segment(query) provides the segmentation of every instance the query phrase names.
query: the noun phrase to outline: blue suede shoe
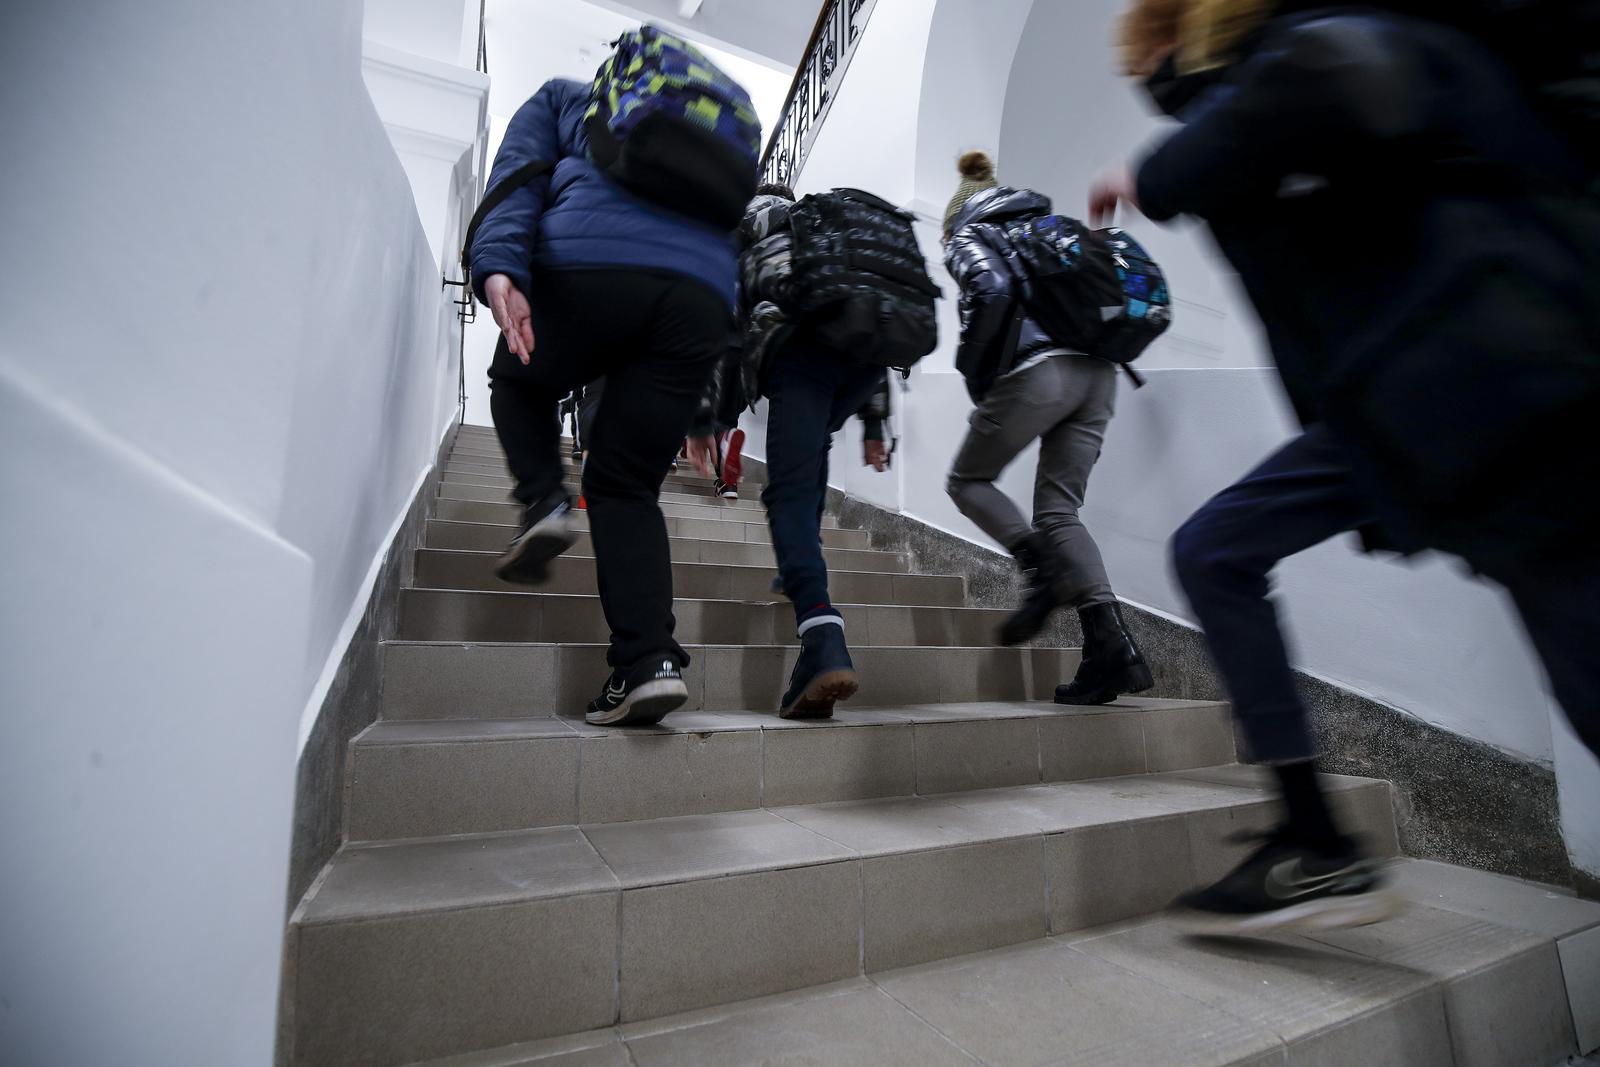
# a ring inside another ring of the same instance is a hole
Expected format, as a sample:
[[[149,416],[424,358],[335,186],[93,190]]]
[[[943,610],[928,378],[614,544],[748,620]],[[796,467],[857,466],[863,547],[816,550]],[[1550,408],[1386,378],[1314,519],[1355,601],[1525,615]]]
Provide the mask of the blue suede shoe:
[[[858,691],[859,683],[845,640],[842,620],[836,615],[824,615],[803,624],[801,635],[802,648],[780,709],[780,717],[787,719],[827,718],[831,716],[836,703],[850,698]]]

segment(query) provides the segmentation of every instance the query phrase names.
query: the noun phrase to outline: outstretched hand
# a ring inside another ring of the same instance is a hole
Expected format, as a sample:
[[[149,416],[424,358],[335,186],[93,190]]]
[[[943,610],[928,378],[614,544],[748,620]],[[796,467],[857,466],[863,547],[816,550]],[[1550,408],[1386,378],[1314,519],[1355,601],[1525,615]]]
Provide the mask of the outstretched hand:
[[[716,444],[713,436],[687,438],[687,457],[696,469],[704,476],[715,479],[719,476],[715,468]]]
[[[1139,206],[1136,180],[1130,167],[1124,163],[1104,171],[1091,185],[1088,204],[1089,221],[1092,226],[1099,227],[1107,225],[1113,220],[1118,206],[1124,203],[1137,210]]]
[[[884,440],[869,440],[863,442],[863,465],[873,468],[877,473],[885,473],[889,467],[889,455],[888,446]]]
[[[529,365],[535,345],[535,338],[531,323],[531,308],[526,297],[507,274],[493,274],[485,280],[484,289],[494,319],[506,338],[509,349],[525,365]]]

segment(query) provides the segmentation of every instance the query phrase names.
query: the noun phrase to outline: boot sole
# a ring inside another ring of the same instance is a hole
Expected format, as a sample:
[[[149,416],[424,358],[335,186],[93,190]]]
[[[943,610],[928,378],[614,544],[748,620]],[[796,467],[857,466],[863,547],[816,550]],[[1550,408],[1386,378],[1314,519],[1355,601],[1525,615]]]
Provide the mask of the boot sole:
[[[1370,925],[1388,920],[1404,910],[1404,900],[1391,889],[1377,889],[1361,894],[1337,897],[1325,897],[1269,912],[1247,915],[1226,915],[1178,909],[1169,914],[1170,921],[1176,929],[1193,936],[1228,937],[1250,937],[1290,931],[1322,931]]]
[[[502,581],[512,584],[537,585],[548,579],[549,563],[576,543],[576,536],[569,527],[558,529],[537,525],[513,541],[506,551],[496,562],[495,573]]]
[[[1136,695],[1154,687],[1154,679],[1147,665],[1142,663],[1129,666],[1117,686],[1110,686],[1094,691],[1087,696],[1065,700],[1059,688],[1053,702],[1066,706],[1100,706],[1114,702],[1124,695]]]
[[[848,700],[858,692],[860,682],[854,670],[836,670],[822,673],[812,680],[793,704],[780,710],[780,719],[817,719],[831,717],[836,703]]]
[[[588,713],[585,717],[588,724],[600,726],[649,725],[660,722],[666,715],[682,706],[688,699],[687,685],[680,679],[664,679],[645,683],[638,687],[615,709],[602,713]]]

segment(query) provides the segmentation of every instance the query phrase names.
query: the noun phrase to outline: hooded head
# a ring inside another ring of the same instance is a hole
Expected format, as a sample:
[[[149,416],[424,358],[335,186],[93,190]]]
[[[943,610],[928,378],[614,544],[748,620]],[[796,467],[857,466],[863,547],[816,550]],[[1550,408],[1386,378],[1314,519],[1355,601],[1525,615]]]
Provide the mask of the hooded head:
[[[988,154],[979,149],[962,154],[958,163],[961,181],[945,212],[943,220],[943,231],[945,238],[949,237],[954,219],[970,198],[978,193],[998,186],[994,163]]]

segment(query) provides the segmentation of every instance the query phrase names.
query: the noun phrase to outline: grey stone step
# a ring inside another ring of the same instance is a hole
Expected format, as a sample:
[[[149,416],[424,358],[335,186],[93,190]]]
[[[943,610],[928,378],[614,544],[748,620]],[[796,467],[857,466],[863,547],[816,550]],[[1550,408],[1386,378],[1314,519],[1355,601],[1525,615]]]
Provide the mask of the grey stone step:
[[[379,721],[352,743],[346,835],[356,841],[504,831],[580,823],[593,824],[800,804],[944,793],[1215,766],[1235,760],[1233,729],[1229,708],[1220,703],[1130,699],[1100,709],[1074,709],[1046,703],[1003,702],[840,710],[833,720],[799,723],[782,720],[772,712],[677,712],[655,728],[624,730],[593,728],[578,718]]]
[[[770,529],[765,521],[742,521],[714,507],[695,510],[711,514],[691,516],[676,514],[681,506],[667,505],[662,508],[666,516],[669,536],[771,544]],[[435,517],[441,520],[515,526],[521,511],[515,505],[443,498],[439,500]],[[822,541],[825,547],[867,549],[871,547],[870,536],[865,530],[841,530],[830,517],[822,528]],[[581,512],[575,516],[579,529],[587,529],[587,516]]]
[[[585,594],[407,588],[401,590],[398,639],[412,641],[479,642],[601,642],[610,638],[597,595]],[[992,646],[997,628],[1008,613],[1002,610],[852,603],[840,600],[834,604],[845,619],[852,648],[879,646]],[[768,603],[679,597],[674,604],[678,641],[696,644],[771,644],[792,641],[795,631],[793,609],[787,601]]]
[[[1147,914],[1237,859],[1249,846],[1226,844],[1228,831],[1266,826],[1276,815],[1260,789],[1181,772],[925,797],[857,801],[343,848],[295,911],[288,940],[291,1062],[393,1064],[648,1020],[1053,936]],[[1335,778],[1333,799],[1343,815],[1393,853],[1394,831],[1388,784]],[[1048,1019],[1106,1001],[1106,992],[1054,982],[1028,993],[1037,1006],[1022,1017]],[[1110,985],[1128,1021],[1141,1014],[1153,1034],[1173,1038],[1154,1004],[1139,1005],[1129,978]],[[1212,1018],[1185,1037],[1206,1046],[1242,1022]],[[971,986],[987,1025],[998,1028],[992,992],[980,980]],[[1187,1020],[1197,1023],[1209,1014],[1191,1001]],[[1046,1062],[996,1057],[991,1062]]]
[[[512,481],[503,464],[489,464],[455,461],[449,461],[442,472],[446,478],[465,478],[479,483],[510,486]],[[678,473],[669,474],[664,483],[665,490],[701,496],[713,496],[712,482],[696,472],[681,469]],[[757,501],[764,483],[759,480],[747,478],[740,482],[741,500]],[[568,465],[564,470],[563,477],[567,484],[575,489],[580,485],[580,474],[576,467]]]
[[[954,607],[965,603],[965,581],[962,577],[836,570],[829,573],[829,587],[833,596],[844,603]],[[772,567],[674,562],[672,566],[673,588],[677,598],[769,602],[779,599],[770,589],[775,573]],[[426,589],[524,591],[528,588],[502,582],[492,571],[498,555],[493,553],[422,549],[417,552],[414,587]],[[537,592],[572,595],[598,594],[594,559],[570,552],[551,562],[549,580],[537,588]]]
[[[775,558],[770,545],[735,541],[720,541],[686,538],[671,538],[669,544],[673,559],[678,562],[727,564],[775,569]],[[515,532],[515,527],[478,523],[466,523],[431,520],[426,531],[425,545],[430,548],[501,553]],[[824,557],[830,569],[906,573],[909,568],[905,557],[897,553],[871,550],[824,548]],[[591,536],[584,532],[570,551],[574,554],[593,556]]]
[[[446,641],[395,641],[383,645],[382,715],[385,719],[480,719],[560,716],[579,717],[609,676],[602,636],[589,643],[482,643],[466,639]],[[851,651],[862,685],[850,708],[1051,699],[1056,685],[1073,677],[1081,658],[1077,649],[968,647],[873,647],[857,644]],[[798,651],[791,636],[786,643],[686,644],[693,661],[685,676],[690,696],[684,712],[778,708]],[[860,609],[845,608],[846,617],[860,619]]]
[[[434,518],[448,518],[451,522],[494,523],[504,526],[515,526],[522,516],[522,507],[506,500],[506,495],[498,490],[480,490],[480,486],[438,485],[438,505]],[[691,526],[692,534],[675,533],[670,524],[666,531],[672,536],[717,537],[722,541],[772,541],[765,514],[740,507],[728,507],[713,498],[705,504],[662,504],[660,513],[669,519],[680,518],[709,523],[723,523],[758,528],[760,535],[746,531],[718,531],[708,526]],[[839,539],[822,536],[822,543],[853,549],[864,549],[871,546],[865,530],[852,530],[857,536],[842,540],[849,544],[838,544]],[[822,533],[838,530],[838,519],[825,514],[822,518]],[[587,523],[587,516],[579,512],[578,522]],[[492,499],[471,499],[485,494]]]
[[[709,505],[713,504],[721,508],[751,512],[754,517],[742,516],[747,521],[764,520],[766,512],[760,501],[752,494],[732,500],[716,495],[709,486],[679,485],[668,483],[658,497],[662,503]],[[448,472],[443,477],[442,485],[459,486],[493,491],[494,495],[482,498],[498,501],[506,499],[511,491],[511,479],[496,479],[489,476]],[[576,479],[570,479],[568,489],[575,494],[581,491]]]
[[[1159,918],[1065,933],[1047,939],[702,1010],[442,1060],[419,1067],[493,1067],[596,1064],[642,1067],[760,1063],[781,1049],[803,1049],[812,1062],[838,1067],[970,1067],[976,1063],[1300,1065],[1554,1065],[1572,1056],[1560,1010],[1564,999],[1576,1017],[1600,1004],[1600,985],[1550,965],[1551,947],[1564,960],[1570,947],[1589,940],[1600,954],[1600,905],[1574,901],[1572,918],[1550,929],[1524,921],[1562,894],[1545,887],[1423,861],[1399,859],[1391,870],[1422,905],[1401,923],[1255,944],[1185,939]],[[1463,881],[1477,882],[1494,905],[1483,915],[1436,902]]]
[[[722,519],[727,521],[758,522],[765,524],[767,515],[759,505],[746,501],[726,501],[716,497],[706,497],[703,502],[695,502],[693,497],[683,501],[672,499],[677,494],[667,494],[660,504],[665,515],[681,517]],[[503,505],[514,522],[521,508],[509,500],[509,490],[498,487],[446,482],[439,485],[439,500],[488,502]],[[822,528],[838,528],[837,520],[830,516],[823,516]]]

